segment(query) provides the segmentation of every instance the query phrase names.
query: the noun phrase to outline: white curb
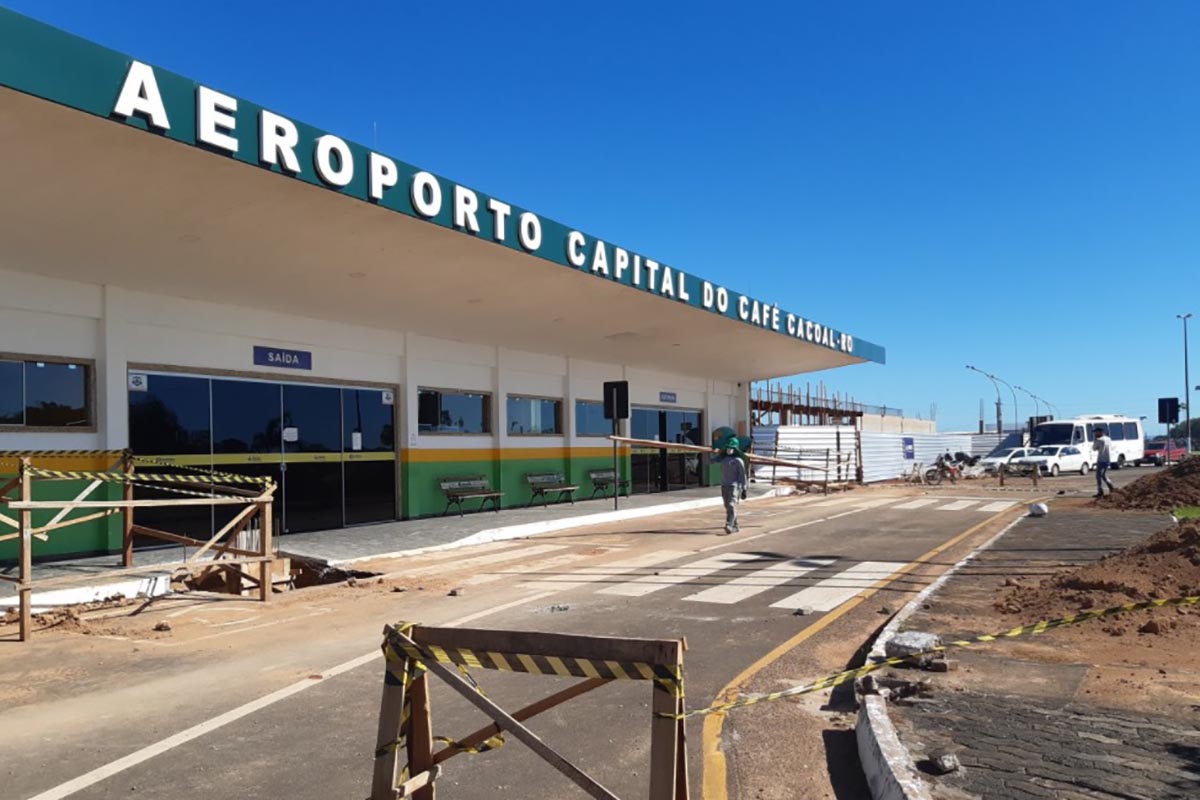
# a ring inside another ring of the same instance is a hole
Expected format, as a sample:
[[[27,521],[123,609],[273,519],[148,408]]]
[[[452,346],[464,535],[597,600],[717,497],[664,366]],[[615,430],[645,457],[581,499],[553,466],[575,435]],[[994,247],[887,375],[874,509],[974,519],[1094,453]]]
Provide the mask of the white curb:
[[[855,731],[859,755],[873,800],[932,800],[929,788],[914,766],[911,755],[899,737],[887,712],[887,701],[879,695],[864,694],[859,689],[860,709]],[[886,645],[899,631],[902,625],[954,574],[988,548],[1026,517],[1017,518],[949,569],[912,599],[890,620],[877,637],[868,656],[868,662],[886,658]]]

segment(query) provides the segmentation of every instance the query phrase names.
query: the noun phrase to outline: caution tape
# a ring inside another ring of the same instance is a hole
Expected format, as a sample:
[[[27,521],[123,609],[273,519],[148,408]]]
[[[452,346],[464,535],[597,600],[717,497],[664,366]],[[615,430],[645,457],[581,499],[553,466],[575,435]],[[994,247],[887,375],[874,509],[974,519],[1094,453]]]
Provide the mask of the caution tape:
[[[385,640],[383,650],[388,663],[385,681],[395,686],[398,679],[392,666],[404,660],[402,673],[398,678],[399,685],[403,686],[405,692],[401,718],[400,732],[396,739],[377,748],[374,755],[379,758],[406,745],[411,715],[411,698],[409,690],[418,673],[427,672],[427,667],[417,658],[401,659]],[[446,750],[453,750],[471,755],[476,755],[497,749],[505,744],[504,733],[498,733],[478,745],[466,745],[457,740],[443,736],[432,736],[433,741],[444,745]],[[466,681],[482,696],[488,696],[463,665],[456,665]],[[404,623],[397,627],[397,632],[407,635],[416,623]],[[403,780],[409,776],[407,764],[400,773]]]
[[[128,450],[29,450],[27,451],[0,451],[0,459],[31,457],[70,457],[103,456],[122,457],[128,454]]]
[[[398,645],[408,658],[423,660],[431,658],[441,663],[491,670],[566,677],[597,678],[608,680],[622,680],[653,681],[667,689],[675,696],[683,696],[683,676],[676,668],[648,663],[533,655],[490,651],[476,651],[464,648],[444,648],[433,645]]]
[[[1045,620],[996,633],[977,636],[973,638],[952,641],[920,652],[873,662],[858,668],[837,673],[808,684],[758,696],[750,697],[678,714],[657,711],[656,716],[678,720],[726,712],[735,709],[814,692],[838,686],[885,668],[898,665],[955,648],[961,648],[1029,635],[1038,635],[1046,631],[1129,612],[1158,608],[1200,604],[1200,595],[1147,601],[1090,611],[1051,620]]]
[[[179,464],[170,460],[157,457],[141,456],[133,456],[135,463],[167,467],[184,471],[190,473],[217,477],[234,479],[226,482],[238,482],[237,478],[252,477],[257,478],[261,481],[273,481],[273,479],[263,476],[246,476],[238,473],[234,473],[197,466]]]
[[[70,480],[95,480],[118,483],[137,482],[168,483],[194,483],[274,485],[274,480],[269,477],[251,476],[209,472],[191,473],[183,475],[169,474],[128,474],[120,472],[74,471],[53,470],[37,467],[28,467],[27,473],[36,477]]]

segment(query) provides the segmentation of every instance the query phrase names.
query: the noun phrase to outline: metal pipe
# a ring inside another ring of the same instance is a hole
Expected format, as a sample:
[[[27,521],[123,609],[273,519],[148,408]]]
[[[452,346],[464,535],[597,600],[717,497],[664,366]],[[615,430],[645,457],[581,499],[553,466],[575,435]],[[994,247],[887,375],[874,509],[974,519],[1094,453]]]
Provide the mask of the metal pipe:
[[[966,368],[985,376],[992,382],[996,392],[996,408],[997,430],[998,435],[1001,441],[1003,440],[1002,413],[1002,404],[1000,392],[998,385],[994,376],[971,365],[966,365]]]
[[[1193,316],[1191,312],[1181,315],[1176,316],[1183,321],[1184,350],[1185,394],[1185,415],[1186,425],[1185,430],[1187,445],[1187,451],[1190,456],[1192,449],[1191,422],[1190,413],[1190,392],[1191,388],[1189,370],[1187,320]]]

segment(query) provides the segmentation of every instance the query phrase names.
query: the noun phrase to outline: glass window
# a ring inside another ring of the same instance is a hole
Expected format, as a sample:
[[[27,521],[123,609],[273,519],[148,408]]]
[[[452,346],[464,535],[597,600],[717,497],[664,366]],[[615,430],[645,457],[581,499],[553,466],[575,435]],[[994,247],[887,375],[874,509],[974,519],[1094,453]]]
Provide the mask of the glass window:
[[[129,391],[130,443],[134,453],[146,455],[210,454],[210,404],[209,379],[163,375],[147,375],[145,391]]]
[[[507,414],[508,434],[513,435],[560,435],[562,431],[561,416],[562,404],[561,400],[510,395],[507,399]]]
[[[24,425],[24,367],[23,362],[15,361],[0,361],[0,425]]]
[[[361,389],[344,389],[342,402],[343,414],[343,445],[346,452],[367,451],[392,452],[395,448],[393,405],[383,403],[384,392],[379,390]]]
[[[288,384],[282,384],[283,397],[283,429],[294,428],[295,437],[284,437],[285,452],[324,453],[340,452],[342,448],[341,401],[341,391],[336,388]]]
[[[1125,422],[1123,424],[1125,436],[1125,439],[1130,440],[1135,440],[1139,438],[1138,423],[1134,422]]]
[[[282,438],[281,425],[281,388],[279,384],[213,379],[212,385],[213,452],[217,454],[252,453],[280,453]]]
[[[1111,439],[1115,441],[1122,440],[1125,438],[1123,425],[1119,423],[1116,423],[1111,425],[1108,432]]]
[[[581,400],[577,400],[575,405],[576,423],[576,435],[581,437],[590,436],[606,436],[611,435],[613,430],[612,421],[604,418],[604,407],[602,402]]]
[[[423,433],[491,434],[490,394],[420,389],[418,397],[418,430]]]
[[[31,427],[72,427],[87,426],[91,423],[87,404],[88,386],[88,367],[81,364],[28,361],[24,363],[25,395],[25,425]]]

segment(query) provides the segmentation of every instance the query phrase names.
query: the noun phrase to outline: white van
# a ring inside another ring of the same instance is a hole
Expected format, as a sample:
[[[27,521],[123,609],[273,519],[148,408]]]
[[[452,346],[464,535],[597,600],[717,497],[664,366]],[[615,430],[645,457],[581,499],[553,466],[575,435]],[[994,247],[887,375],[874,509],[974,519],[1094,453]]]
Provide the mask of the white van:
[[[1121,467],[1136,464],[1144,455],[1144,433],[1140,419],[1114,415],[1087,415],[1068,420],[1055,420],[1041,423],[1034,428],[1031,444],[1035,447],[1062,445],[1077,447],[1083,454],[1089,467],[1094,466],[1095,453],[1091,448],[1094,441],[1096,428],[1106,429],[1111,440],[1111,455],[1114,466]]]

